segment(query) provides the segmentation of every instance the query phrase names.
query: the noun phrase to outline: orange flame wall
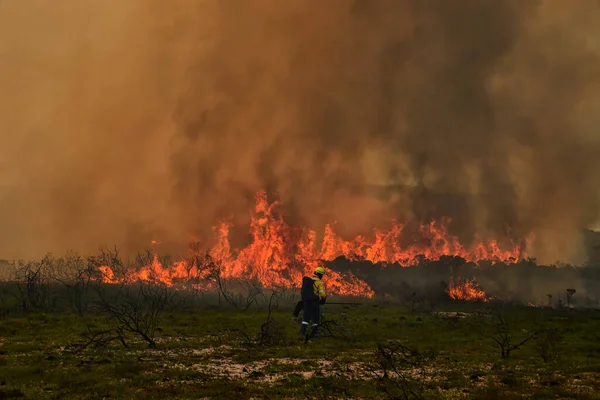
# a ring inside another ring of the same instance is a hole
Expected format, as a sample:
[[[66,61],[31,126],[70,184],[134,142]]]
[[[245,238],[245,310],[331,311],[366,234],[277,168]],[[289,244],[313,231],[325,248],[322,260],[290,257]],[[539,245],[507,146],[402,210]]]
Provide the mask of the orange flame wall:
[[[510,249],[501,249],[497,241],[480,242],[467,249],[453,236],[448,233],[449,220],[422,225],[419,230],[421,241],[403,248],[399,244],[404,225],[397,223],[387,231],[374,229],[372,237],[358,236],[351,240],[344,240],[335,234],[331,225],[325,226],[323,242],[318,246],[316,231],[290,226],[277,211],[280,204],[278,199],[270,204],[264,191],[256,195],[256,206],[250,222],[250,243],[242,249],[232,249],[230,242],[230,223],[224,222],[215,227],[216,239],[213,247],[206,250],[211,263],[219,266],[220,276],[225,279],[255,280],[267,288],[283,287],[294,288],[298,286],[303,275],[310,274],[319,263],[343,256],[351,260],[366,260],[376,263],[397,263],[404,266],[417,265],[421,256],[432,260],[444,255],[460,256],[468,261],[491,260],[511,263],[523,258],[525,254],[522,246],[515,245]],[[210,278],[203,265],[191,265],[189,261],[180,261],[165,267],[156,258],[152,264],[133,273],[128,279],[149,281],[156,280],[172,287],[177,280]],[[375,294],[373,289],[352,274],[327,270],[325,282],[331,294],[371,297]],[[459,291],[460,287],[451,285],[449,293],[452,298],[485,298],[485,294],[478,289],[467,285],[468,295]],[[106,282],[115,282],[114,272],[107,267],[101,267]]]

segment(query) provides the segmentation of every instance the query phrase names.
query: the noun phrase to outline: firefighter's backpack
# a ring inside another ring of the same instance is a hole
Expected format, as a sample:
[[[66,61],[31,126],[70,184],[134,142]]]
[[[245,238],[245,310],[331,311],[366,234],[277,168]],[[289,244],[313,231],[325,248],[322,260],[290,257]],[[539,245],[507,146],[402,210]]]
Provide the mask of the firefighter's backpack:
[[[308,276],[304,276],[302,280],[301,295],[303,301],[317,301],[319,300],[318,296],[314,293],[314,280]]]

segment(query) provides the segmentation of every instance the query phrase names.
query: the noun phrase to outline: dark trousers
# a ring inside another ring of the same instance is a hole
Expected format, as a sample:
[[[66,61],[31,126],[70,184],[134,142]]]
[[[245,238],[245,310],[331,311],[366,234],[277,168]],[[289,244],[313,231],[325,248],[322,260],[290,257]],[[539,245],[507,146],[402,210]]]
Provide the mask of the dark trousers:
[[[320,305],[318,301],[304,301],[303,318],[303,322],[308,323],[312,322],[314,326],[320,324]]]

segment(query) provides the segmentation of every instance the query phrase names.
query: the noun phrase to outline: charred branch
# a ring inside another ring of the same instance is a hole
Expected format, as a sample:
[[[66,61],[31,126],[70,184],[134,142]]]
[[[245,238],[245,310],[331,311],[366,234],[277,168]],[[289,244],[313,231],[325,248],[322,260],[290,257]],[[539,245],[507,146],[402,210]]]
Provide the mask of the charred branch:
[[[514,314],[509,314],[504,310],[505,304],[496,303],[489,309],[479,313],[478,318],[476,318],[474,328],[484,337],[491,340],[499,350],[503,359],[508,359],[513,351],[515,351],[536,338],[539,330],[539,321],[529,322],[528,328],[522,328],[514,316]]]
[[[99,299],[96,304],[99,311],[107,317],[110,324],[117,332],[129,332],[139,336],[152,348],[156,348],[155,336],[161,316],[166,307],[174,296],[173,291],[164,285],[140,283],[133,284],[107,285],[98,282],[95,287]],[[110,291],[115,291],[111,296]]]
[[[23,313],[27,313],[35,311],[47,311],[50,307],[50,303],[51,287],[50,283],[51,279],[51,268],[53,263],[53,259],[51,255],[47,255],[40,262],[18,262],[16,265],[16,270],[14,282],[17,290],[15,296],[21,307]]]
[[[400,342],[388,344],[379,344],[375,352],[375,359],[373,363],[367,365],[367,369],[377,381],[379,390],[383,393],[390,399],[404,399],[406,400],[423,398],[424,388],[423,378],[426,374],[426,365],[436,357],[431,353],[423,353],[411,348]]]

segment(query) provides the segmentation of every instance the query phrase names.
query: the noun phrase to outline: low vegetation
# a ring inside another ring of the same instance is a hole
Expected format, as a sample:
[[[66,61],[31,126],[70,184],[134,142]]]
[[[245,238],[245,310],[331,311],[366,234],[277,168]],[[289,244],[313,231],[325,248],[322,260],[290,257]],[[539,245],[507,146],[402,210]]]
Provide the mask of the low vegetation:
[[[328,334],[307,343],[297,335],[298,325],[288,309],[280,304],[277,310],[257,307],[244,312],[206,307],[193,312],[168,311],[162,314],[151,344],[135,330],[117,330],[111,318],[92,314],[86,316],[39,314],[5,318],[0,321],[0,398],[225,398],[428,398],[437,399],[469,398],[474,399],[551,398],[597,399],[600,379],[600,344],[597,333],[600,329],[600,311],[544,310],[512,306],[503,311],[518,321],[506,328],[519,344],[536,329],[530,322],[543,320],[543,330],[522,346],[513,348],[509,357],[503,357],[496,339],[473,329],[473,324],[488,324],[495,329],[497,323],[476,320],[474,305],[454,305],[445,312],[431,313],[411,312],[407,306],[373,303],[356,306],[326,306],[324,316],[354,331],[353,340]],[[555,330],[561,331],[559,340]]]
[[[360,398],[391,399],[600,399],[600,310],[577,308],[530,307],[502,302],[467,303],[447,300],[432,307],[428,300],[413,296],[406,304],[396,301],[333,298],[324,308],[322,336],[308,342],[298,334],[300,321],[291,314],[297,295],[289,290],[267,290],[254,284],[224,287],[224,281],[211,292],[177,289],[150,282],[101,283],[96,268],[89,269],[88,261],[74,257],[67,262],[45,258],[41,263],[14,265],[20,279],[6,280],[0,285],[0,398],[63,399],[159,399],[212,398],[243,399],[309,398],[314,399]],[[57,274],[57,264],[72,272]]]

